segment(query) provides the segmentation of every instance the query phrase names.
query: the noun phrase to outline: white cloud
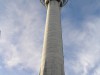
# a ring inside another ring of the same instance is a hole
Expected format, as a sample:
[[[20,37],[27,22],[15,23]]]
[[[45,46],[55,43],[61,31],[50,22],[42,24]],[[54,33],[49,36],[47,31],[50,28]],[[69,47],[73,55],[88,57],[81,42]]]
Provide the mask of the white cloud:
[[[99,35],[100,29],[99,31],[100,27],[100,18],[92,17],[88,19],[81,24],[85,25],[82,27],[82,30],[78,30],[69,26],[66,26],[70,29],[67,31],[68,32],[64,31],[64,43],[66,46],[67,47],[72,46],[70,47],[74,47],[73,45],[74,43],[75,47],[72,51],[71,49],[70,55],[71,53],[70,57],[74,56],[75,57],[70,59],[70,60],[65,58],[66,63],[65,61],[65,63],[68,69],[68,65],[70,65],[69,68],[71,65],[71,69],[74,73],[75,71],[75,75],[89,75],[90,72],[89,71],[93,69],[94,69],[94,68],[99,61],[100,64],[100,41],[99,37],[100,39],[100,33]],[[68,52],[66,51],[64,52],[68,54]],[[66,62],[69,62],[67,65]],[[67,33],[66,37],[65,35]],[[70,51],[70,48],[69,49]]]
[[[100,75],[100,64],[96,69],[93,75]]]
[[[5,41],[6,40],[1,40],[0,43],[0,49],[1,47],[0,52],[1,57],[2,55],[3,61],[2,63],[6,64],[6,67],[12,68],[13,66],[17,65],[18,62],[19,64],[19,58],[17,57],[18,55],[18,53],[15,46],[9,42]]]
[[[39,69],[41,54],[42,47],[43,31],[43,26],[44,28],[42,18],[40,13],[41,9],[37,7],[36,3],[33,3],[29,1],[25,2],[27,3],[27,9],[23,10],[20,8],[24,8],[25,4],[21,5],[21,1],[20,0],[16,2],[10,1],[12,2],[8,2],[6,11],[7,12],[3,18],[1,18],[5,20],[0,23],[1,34],[0,45],[0,57],[1,55],[3,59],[2,63],[6,65],[4,66],[9,69],[11,69],[15,67],[17,67],[23,69],[27,69],[27,68],[31,69],[35,71],[38,71]],[[28,10],[30,11],[25,11]]]

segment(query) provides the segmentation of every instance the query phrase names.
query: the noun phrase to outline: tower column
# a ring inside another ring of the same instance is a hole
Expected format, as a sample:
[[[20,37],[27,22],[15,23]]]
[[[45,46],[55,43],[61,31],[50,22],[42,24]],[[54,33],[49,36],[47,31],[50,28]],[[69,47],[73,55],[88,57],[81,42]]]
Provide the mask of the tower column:
[[[60,7],[61,9],[59,2],[59,0],[49,0],[49,2],[47,6],[47,12],[46,25],[45,30],[44,41],[43,45],[42,58],[41,64],[40,75],[65,75],[64,72],[64,63],[63,50],[62,37],[61,22]]]

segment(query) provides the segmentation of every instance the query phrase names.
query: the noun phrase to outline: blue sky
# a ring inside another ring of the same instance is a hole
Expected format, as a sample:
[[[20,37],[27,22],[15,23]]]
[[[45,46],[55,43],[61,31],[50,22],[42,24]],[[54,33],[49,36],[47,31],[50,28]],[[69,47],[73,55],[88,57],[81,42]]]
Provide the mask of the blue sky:
[[[43,39],[45,23],[46,15],[46,8],[41,4],[39,0],[0,0],[0,28],[1,32],[0,43],[0,75],[39,75],[40,62],[41,56]],[[69,1],[66,6],[63,7],[61,11],[63,39],[63,44],[65,60],[65,71],[66,75],[100,75],[100,0],[69,0]]]

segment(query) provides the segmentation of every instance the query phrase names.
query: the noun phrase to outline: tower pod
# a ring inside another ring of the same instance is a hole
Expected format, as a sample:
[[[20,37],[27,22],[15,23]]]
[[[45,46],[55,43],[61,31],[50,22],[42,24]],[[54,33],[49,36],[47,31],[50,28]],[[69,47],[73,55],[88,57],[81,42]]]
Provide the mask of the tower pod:
[[[68,2],[68,0],[55,0],[56,1],[60,2],[60,7],[63,7]],[[46,5],[47,6],[49,2],[49,1],[52,1],[52,0],[40,0],[40,1],[45,6]],[[53,0],[54,1],[54,0]]]

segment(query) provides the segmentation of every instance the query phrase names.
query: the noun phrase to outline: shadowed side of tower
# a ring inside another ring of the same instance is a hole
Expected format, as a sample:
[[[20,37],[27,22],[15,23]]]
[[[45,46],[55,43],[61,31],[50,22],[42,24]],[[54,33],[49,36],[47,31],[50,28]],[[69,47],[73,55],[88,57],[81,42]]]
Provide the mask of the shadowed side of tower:
[[[60,11],[61,7],[64,3],[65,0],[42,0],[43,4],[45,4],[47,8],[47,13],[46,24],[45,28],[44,41],[43,45],[42,58],[41,62],[40,75],[65,75],[64,72],[64,60],[63,51],[62,36],[61,22],[61,18]]]

